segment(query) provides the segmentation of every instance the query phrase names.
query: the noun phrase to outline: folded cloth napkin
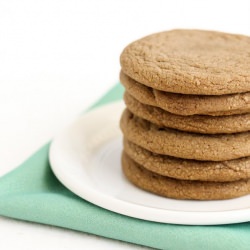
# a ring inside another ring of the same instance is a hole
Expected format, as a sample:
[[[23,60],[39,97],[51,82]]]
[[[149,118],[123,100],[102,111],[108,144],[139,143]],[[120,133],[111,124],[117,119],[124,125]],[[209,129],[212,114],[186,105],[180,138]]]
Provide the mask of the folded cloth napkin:
[[[0,179],[0,215],[28,221],[30,221],[62,227],[129,242],[133,243],[161,249],[177,249],[208,250],[225,249],[250,250],[250,223],[244,223],[228,225],[208,226],[189,226],[158,223],[137,219],[114,213],[92,204],[76,196],[62,185],[52,173],[48,159],[49,143],[40,149],[33,155],[16,169]],[[123,90],[119,83],[91,108],[96,107],[122,98]]]

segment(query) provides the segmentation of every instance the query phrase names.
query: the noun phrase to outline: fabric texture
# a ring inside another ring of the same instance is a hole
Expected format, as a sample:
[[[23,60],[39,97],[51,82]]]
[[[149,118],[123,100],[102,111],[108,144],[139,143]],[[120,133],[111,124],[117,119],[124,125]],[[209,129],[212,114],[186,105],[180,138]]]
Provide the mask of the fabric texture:
[[[225,250],[235,249],[240,250],[248,250],[250,246],[250,223],[244,223],[228,225],[206,226],[193,226],[177,225],[158,223],[127,217],[104,209],[94,205],[78,197],[63,186],[52,173],[48,159],[48,153],[50,144],[48,143],[17,168],[0,179],[0,215],[23,220],[52,225],[94,234],[109,238],[120,240],[160,249],[173,249],[180,250],[184,249],[201,250],[214,250],[218,249]],[[118,84],[94,105],[90,109],[122,98],[123,88]]]

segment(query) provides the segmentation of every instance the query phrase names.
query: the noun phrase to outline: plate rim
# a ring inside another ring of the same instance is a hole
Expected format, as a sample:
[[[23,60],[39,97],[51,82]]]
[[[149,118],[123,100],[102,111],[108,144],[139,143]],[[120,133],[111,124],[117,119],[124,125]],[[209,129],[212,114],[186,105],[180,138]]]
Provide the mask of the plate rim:
[[[67,128],[58,134],[51,142],[49,152],[49,160],[52,171],[60,182],[68,189],[83,199],[95,205],[113,212],[134,218],[139,219],[156,222],[183,225],[212,225],[229,224],[247,222],[250,218],[250,208],[236,209],[224,211],[180,211],[170,209],[156,208],[141,205],[118,199],[108,195],[88,186],[83,190],[76,186],[72,182],[65,174],[55,160],[55,156],[57,148],[57,144],[63,136],[75,126],[75,125],[92,116],[98,117],[98,113],[107,111],[106,110],[117,108],[124,108],[125,106],[122,101],[115,101],[92,109],[79,117]],[[157,213],[157,216],[154,214]]]

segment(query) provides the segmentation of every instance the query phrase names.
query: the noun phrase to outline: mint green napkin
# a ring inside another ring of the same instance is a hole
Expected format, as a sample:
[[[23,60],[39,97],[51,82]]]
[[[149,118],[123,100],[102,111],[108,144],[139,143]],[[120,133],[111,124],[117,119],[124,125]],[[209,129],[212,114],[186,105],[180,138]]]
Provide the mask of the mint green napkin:
[[[161,249],[196,250],[217,250],[215,249],[228,250],[234,249],[241,250],[250,250],[250,223],[245,223],[230,225],[208,226],[187,226],[156,223],[132,218],[111,212],[94,205],[78,197],[64,187],[56,178],[51,171],[48,159],[49,144],[44,146],[16,169],[0,179],[0,215],[28,221],[30,221],[62,227],[98,235],[110,238]],[[117,85],[98,102],[93,107],[101,106],[106,103],[121,99],[123,91],[121,85]]]

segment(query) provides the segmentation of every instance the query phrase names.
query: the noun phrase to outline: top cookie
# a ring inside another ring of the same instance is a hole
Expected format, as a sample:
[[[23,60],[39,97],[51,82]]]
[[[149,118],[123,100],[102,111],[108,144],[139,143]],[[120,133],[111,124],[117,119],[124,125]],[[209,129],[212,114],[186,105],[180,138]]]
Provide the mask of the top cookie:
[[[228,94],[246,92],[250,91],[250,37],[211,31],[193,30],[174,30],[170,31],[153,34],[136,41],[127,46],[122,53],[120,59],[122,70],[129,76],[135,80],[148,86],[156,89],[170,92],[186,94],[215,95]]]

